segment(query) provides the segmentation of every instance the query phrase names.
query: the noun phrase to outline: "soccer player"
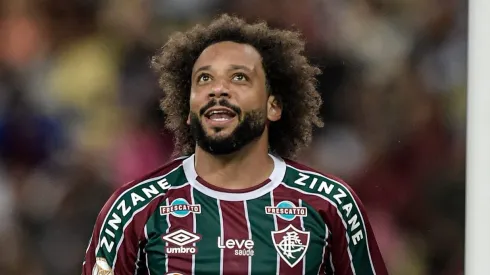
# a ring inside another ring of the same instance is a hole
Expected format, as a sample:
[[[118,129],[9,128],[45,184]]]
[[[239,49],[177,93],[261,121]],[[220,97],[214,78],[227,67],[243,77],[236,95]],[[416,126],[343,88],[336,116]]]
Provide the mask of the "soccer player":
[[[83,274],[114,274],[118,275],[147,274],[286,274],[332,274],[383,275],[387,272],[365,211],[359,199],[349,186],[339,179],[317,172],[290,159],[311,141],[313,126],[323,126],[319,114],[321,98],[315,87],[315,76],[321,72],[303,56],[304,43],[296,32],[271,29],[264,23],[248,24],[235,17],[223,15],[206,27],[199,25],[187,32],[174,34],[153,59],[152,64],[159,74],[164,96],[161,106],[167,116],[166,125],[175,135],[176,148],[183,156],[149,174],[118,189],[108,201],[98,216],[83,265]]]

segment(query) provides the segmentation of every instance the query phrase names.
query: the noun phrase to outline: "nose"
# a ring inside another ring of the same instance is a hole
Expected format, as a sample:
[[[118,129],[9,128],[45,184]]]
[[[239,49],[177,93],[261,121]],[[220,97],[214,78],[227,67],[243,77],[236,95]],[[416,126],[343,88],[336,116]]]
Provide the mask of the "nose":
[[[220,82],[218,83],[212,87],[208,95],[211,98],[215,98],[228,97],[228,99],[230,95],[228,87],[222,82]]]

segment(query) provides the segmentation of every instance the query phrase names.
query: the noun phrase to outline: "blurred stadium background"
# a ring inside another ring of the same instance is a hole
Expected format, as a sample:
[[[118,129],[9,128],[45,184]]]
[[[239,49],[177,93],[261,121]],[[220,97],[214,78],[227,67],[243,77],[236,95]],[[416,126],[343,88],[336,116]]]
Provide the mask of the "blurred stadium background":
[[[322,111],[327,126],[316,133],[313,146],[301,156],[301,160],[320,170],[340,176],[352,185],[366,205],[390,274],[401,275],[455,275],[463,273],[464,230],[467,3],[462,0],[101,0],[2,0],[0,9],[0,274],[57,275],[79,274],[83,257],[97,213],[112,191],[122,184],[158,166],[170,158],[173,137],[162,129],[163,116],[158,107],[160,92],[156,86],[155,76],[149,69],[149,58],[165,41],[170,33],[208,20],[221,11],[233,13],[249,19],[262,18],[274,26],[300,29],[308,41],[307,52],[312,61],[324,70],[319,84],[325,103]]]

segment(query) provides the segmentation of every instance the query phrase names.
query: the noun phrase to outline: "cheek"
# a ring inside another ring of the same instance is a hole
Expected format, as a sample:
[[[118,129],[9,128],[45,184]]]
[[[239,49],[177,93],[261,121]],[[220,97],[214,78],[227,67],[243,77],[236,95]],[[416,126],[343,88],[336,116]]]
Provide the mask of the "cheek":
[[[197,97],[196,93],[191,92],[189,100],[189,106],[190,110],[195,112],[199,107],[200,106],[199,103],[200,102],[198,97]]]
[[[190,101],[194,101],[196,99],[197,95],[197,93],[193,90],[195,89],[192,89],[190,95]]]
[[[267,108],[267,97],[266,97],[261,94],[257,92],[255,92],[236,96],[237,100],[243,109],[250,110],[264,109]]]

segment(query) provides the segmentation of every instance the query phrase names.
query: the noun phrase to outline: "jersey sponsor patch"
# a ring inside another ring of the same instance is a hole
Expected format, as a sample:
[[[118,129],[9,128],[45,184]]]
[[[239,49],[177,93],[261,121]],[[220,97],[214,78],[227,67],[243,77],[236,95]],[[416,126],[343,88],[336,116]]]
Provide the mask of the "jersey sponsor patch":
[[[277,252],[284,261],[291,267],[293,267],[298,264],[305,255],[309,244],[310,236],[310,232],[300,230],[296,228],[292,225],[289,226],[281,230],[271,232],[273,243],[275,248]]]
[[[201,205],[199,204],[189,204],[186,199],[180,198],[176,198],[178,199],[173,200],[171,204],[167,206],[160,206],[160,215],[166,215],[170,214],[176,217],[181,217],[179,218],[185,217],[190,213],[195,213],[200,214],[201,212]]]
[[[112,275],[114,274],[111,267],[110,267],[105,258],[97,257],[96,260],[96,262],[92,270],[92,275]]]
[[[193,244],[200,240],[201,238],[200,236],[182,229],[180,229],[165,235],[161,238],[168,243],[164,251],[168,254],[197,254],[197,248]]]
[[[307,215],[307,208],[305,207],[299,207],[295,206],[292,202],[288,201],[280,201],[275,207],[273,206],[267,206],[265,207],[265,211],[267,214],[276,215],[284,220],[289,221],[295,220],[294,219],[299,216],[302,217],[306,217]]]
[[[171,186],[166,177],[157,177],[142,182],[123,192],[114,202],[103,221],[101,225],[99,240],[96,250],[96,255],[99,256],[106,255],[106,257],[110,259],[114,257],[117,252],[117,245],[122,238],[124,238],[124,229],[133,219],[135,215],[141,211],[153,200],[164,195]]]
[[[348,227],[346,229],[351,241],[349,246],[356,246],[360,243],[367,245],[367,241],[364,239],[367,233],[360,209],[350,191],[341,183],[335,180],[326,178],[319,175],[302,173],[298,173],[298,177],[294,182],[296,186],[306,191],[306,189],[322,196],[338,209],[341,218]]]
[[[227,249],[233,250],[234,251],[234,255],[239,256],[253,256],[254,254],[254,241],[249,239],[223,239],[220,237],[218,237],[218,248],[222,250]]]

